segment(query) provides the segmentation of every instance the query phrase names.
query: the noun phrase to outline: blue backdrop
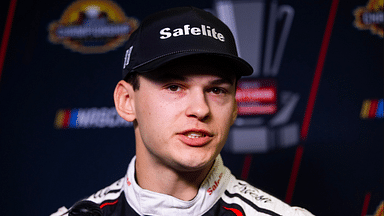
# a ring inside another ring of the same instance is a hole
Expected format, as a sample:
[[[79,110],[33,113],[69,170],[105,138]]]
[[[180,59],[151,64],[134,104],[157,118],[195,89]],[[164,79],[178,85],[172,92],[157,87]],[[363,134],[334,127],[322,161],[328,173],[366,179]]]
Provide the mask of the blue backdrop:
[[[383,83],[383,37],[367,29],[357,28],[354,24],[356,17],[353,12],[360,7],[369,9],[369,0],[340,1],[337,11],[307,138],[304,142],[299,137],[332,1],[293,1],[283,0],[278,1],[247,1],[261,4],[254,9],[264,11],[264,20],[258,24],[262,31],[254,31],[258,38],[250,33],[249,42],[259,41],[261,45],[260,49],[247,51],[241,46],[240,54],[251,58],[260,63],[260,73],[253,79],[273,79],[277,84],[277,112],[273,114],[262,114],[255,116],[240,116],[232,131],[254,131],[265,135],[265,139],[251,145],[251,154],[243,152],[239,146],[250,144],[237,138],[234,132],[223,154],[224,162],[237,177],[241,177],[246,156],[252,156],[247,181],[281,199],[285,198],[297,146],[302,143],[304,151],[291,204],[306,208],[316,215],[361,215],[366,194],[371,194],[367,214],[372,214],[383,199],[383,119],[382,115]],[[49,215],[65,204],[68,208],[75,202],[114,182],[125,174],[128,164],[134,153],[134,137],[131,125],[121,121],[113,110],[113,91],[116,84],[121,78],[122,59],[125,52],[123,46],[115,45],[109,52],[85,54],[78,50],[70,50],[64,42],[54,43],[49,39],[49,25],[76,13],[75,9],[82,10],[80,6],[92,2],[86,0],[42,1],[30,1],[18,0],[0,82],[0,131],[1,191],[1,215]],[[127,18],[138,22],[151,13],[172,7],[191,5],[211,11],[219,16],[219,1],[155,1],[151,0],[133,1],[114,0],[118,8],[107,5],[110,10],[105,13],[113,21],[118,20],[118,9],[122,10]],[[246,21],[245,15],[255,16],[251,9],[241,17],[243,1],[232,1],[236,20],[235,26],[239,35],[251,29],[252,19]],[[282,57],[278,64],[277,75],[265,70],[268,48],[273,54],[272,60],[276,58],[280,39],[287,33]],[[117,36],[112,39],[92,40],[72,38],[71,42],[89,48],[100,46],[107,41],[119,41]],[[268,34],[273,8],[283,6],[290,11],[276,17],[274,35]],[[1,2],[0,29],[3,34],[9,2]],[[287,119],[281,124],[273,124],[273,120],[279,113]],[[293,19],[287,31],[285,22],[291,15]],[[292,106],[288,115],[281,114],[288,105]],[[383,21],[379,19],[378,32],[383,32]],[[272,46],[267,45],[270,39]]]

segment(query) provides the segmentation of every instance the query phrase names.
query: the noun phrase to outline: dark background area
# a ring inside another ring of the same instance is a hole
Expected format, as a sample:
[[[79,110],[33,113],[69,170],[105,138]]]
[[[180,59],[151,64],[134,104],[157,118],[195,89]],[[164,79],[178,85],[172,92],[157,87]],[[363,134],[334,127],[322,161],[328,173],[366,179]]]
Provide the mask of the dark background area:
[[[73,203],[109,185],[123,176],[134,153],[134,137],[132,128],[56,129],[54,123],[56,112],[61,109],[113,107],[113,90],[121,75],[122,58],[125,51],[123,46],[103,54],[82,54],[66,49],[60,44],[51,44],[48,39],[48,24],[59,19],[65,10],[73,1],[32,1],[18,0],[4,66],[0,82],[0,121],[1,201],[1,215],[49,215],[62,206],[70,207]],[[364,99],[383,99],[383,39],[367,30],[359,30],[353,26],[353,10],[366,5],[369,0],[340,1],[320,83],[307,140],[303,144],[304,152],[291,205],[304,207],[316,215],[361,215],[365,194],[372,193],[367,214],[372,214],[383,199],[383,118],[361,119],[360,113]],[[302,122],[332,1],[294,1],[282,0],[278,3],[294,7],[295,16],[280,68],[278,80],[281,88],[300,93],[301,97],[292,118]],[[284,200],[296,150],[295,146],[262,153],[253,153],[250,172],[247,181],[253,185]],[[115,0],[128,16],[141,20],[149,14],[169,7],[192,5],[203,9],[212,8],[212,2],[203,0],[123,1]],[[237,178],[241,176],[245,154],[235,154],[224,150],[222,154],[225,163]],[[9,1],[1,1],[0,6],[0,36],[3,34]]]

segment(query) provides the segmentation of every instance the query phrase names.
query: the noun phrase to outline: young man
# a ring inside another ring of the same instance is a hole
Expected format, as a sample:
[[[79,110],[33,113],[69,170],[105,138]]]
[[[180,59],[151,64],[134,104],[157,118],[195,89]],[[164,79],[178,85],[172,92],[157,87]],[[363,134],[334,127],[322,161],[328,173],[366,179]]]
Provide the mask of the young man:
[[[91,196],[85,201],[81,201],[68,210],[63,207],[54,215],[192,215],[298,215],[312,215],[308,211],[290,206],[243,181],[237,180],[223,164],[220,153],[226,141],[230,128],[237,116],[237,109],[235,97],[237,80],[242,76],[252,74],[253,70],[249,64],[237,56],[234,38],[226,25],[209,13],[193,7],[185,7],[159,12],[145,19],[129,40],[124,60],[123,79],[117,84],[114,94],[114,98],[117,111],[122,118],[133,123],[136,141],[136,155],[131,161],[126,176],[115,183]]]

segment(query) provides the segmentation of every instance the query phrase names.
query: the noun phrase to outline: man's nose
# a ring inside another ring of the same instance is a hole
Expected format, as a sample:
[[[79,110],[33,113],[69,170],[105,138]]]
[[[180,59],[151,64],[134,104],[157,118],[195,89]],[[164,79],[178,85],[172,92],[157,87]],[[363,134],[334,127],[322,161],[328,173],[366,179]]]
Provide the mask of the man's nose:
[[[190,94],[189,100],[188,102],[188,106],[186,110],[186,114],[188,117],[192,117],[196,118],[201,121],[203,121],[207,120],[210,115],[210,109],[205,93],[201,91],[192,91]]]

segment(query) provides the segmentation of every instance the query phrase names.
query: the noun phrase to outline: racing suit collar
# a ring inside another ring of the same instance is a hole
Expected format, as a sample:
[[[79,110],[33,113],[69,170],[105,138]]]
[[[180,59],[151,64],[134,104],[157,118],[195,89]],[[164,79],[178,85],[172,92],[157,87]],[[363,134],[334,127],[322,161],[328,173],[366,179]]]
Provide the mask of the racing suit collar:
[[[130,162],[124,183],[124,192],[128,203],[135,211],[141,215],[198,215],[202,215],[212,207],[224,192],[230,178],[230,170],[224,166],[221,156],[218,155],[213,166],[201,185],[196,196],[191,201],[184,201],[168,195],[154,192],[141,188],[135,180],[135,164],[136,156]]]

